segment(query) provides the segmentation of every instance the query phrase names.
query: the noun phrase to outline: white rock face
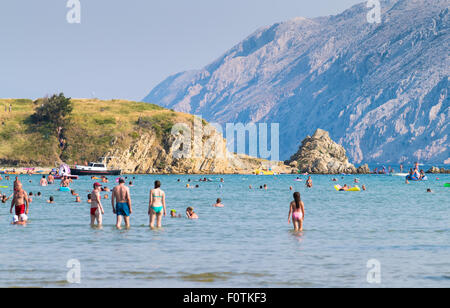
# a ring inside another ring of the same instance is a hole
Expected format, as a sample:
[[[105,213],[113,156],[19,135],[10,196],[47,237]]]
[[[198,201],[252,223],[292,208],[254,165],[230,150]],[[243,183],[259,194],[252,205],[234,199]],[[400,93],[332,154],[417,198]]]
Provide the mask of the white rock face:
[[[449,160],[449,127],[450,105],[448,96],[450,63],[449,50],[449,0],[382,0],[382,24],[370,24],[365,17],[369,11],[365,3],[355,6],[339,15],[312,19],[300,18],[260,29],[213,63],[198,71],[185,72],[172,76],[152,90],[144,100],[183,112],[199,114],[211,122],[257,122],[280,123],[280,142],[282,159],[288,159],[297,149],[300,141],[320,127],[330,132],[330,136],[344,146],[352,162],[379,162],[388,163],[416,161],[441,163]]]

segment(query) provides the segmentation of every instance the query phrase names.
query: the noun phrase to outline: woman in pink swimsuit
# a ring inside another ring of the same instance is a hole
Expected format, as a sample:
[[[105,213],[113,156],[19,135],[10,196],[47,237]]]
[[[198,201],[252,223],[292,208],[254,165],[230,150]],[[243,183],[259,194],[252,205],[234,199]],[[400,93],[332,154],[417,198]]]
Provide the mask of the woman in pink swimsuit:
[[[290,208],[288,217],[288,221],[290,224],[291,216],[292,214],[292,221],[294,226],[294,230],[297,231],[303,231],[303,222],[305,214],[304,208],[304,204],[301,200],[300,194],[299,192],[295,192],[293,196],[295,200],[290,203]]]

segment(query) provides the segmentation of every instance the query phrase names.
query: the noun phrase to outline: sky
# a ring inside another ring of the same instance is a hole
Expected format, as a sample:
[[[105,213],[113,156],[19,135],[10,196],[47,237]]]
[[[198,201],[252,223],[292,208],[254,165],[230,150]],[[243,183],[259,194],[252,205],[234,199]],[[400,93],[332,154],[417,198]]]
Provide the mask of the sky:
[[[173,0],[79,0],[81,6],[80,23],[68,23],[67,15],[71,8],[67,8],[67,0],[0,0],[0,98],[28,98],[33,99],[60,92],[74,98],[126,99],[140,101],[158,84],[171,75],[182,71],[202,68],[220,56],[260,27],[302,16],[309,18],[337,14],[364,0]]]

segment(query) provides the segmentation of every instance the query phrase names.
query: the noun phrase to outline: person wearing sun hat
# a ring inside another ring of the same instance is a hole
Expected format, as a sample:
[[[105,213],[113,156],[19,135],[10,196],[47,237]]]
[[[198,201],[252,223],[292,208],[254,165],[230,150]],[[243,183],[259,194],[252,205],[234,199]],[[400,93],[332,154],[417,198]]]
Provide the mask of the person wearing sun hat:
[[[174,209],[172,209],[171,212],[171,218],[181,218],[181,214],[178,214],[177,216],[177,211]]]

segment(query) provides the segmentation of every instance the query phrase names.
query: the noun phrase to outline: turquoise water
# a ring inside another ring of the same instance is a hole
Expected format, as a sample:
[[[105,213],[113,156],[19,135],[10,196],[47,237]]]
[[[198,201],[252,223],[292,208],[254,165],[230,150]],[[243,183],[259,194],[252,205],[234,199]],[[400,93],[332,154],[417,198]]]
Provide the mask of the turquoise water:
[[[302,182],[294,182],[295,176],[223,176],[225,183],[192,183],[201,185],[198,189],[185,189],[188,178],[195,180],[201,176],[137,176],[131,189],[134,205],[131,230],[118,231],[114,229],[115,218],[112,213],[110,200],[103,201],[106,212],[103,230],[92,229],[89,225],[89,207],[85,200],[93,182],[90,178],[82,178],[71,185],[82,197],[83,203],[75,203],[75,198],[68,193],[56,192],[56,185],[43,188],[38,186],[40,176],[20,176],[27,192],[43,192],[43,198],[34,197],[30,210],[30,223],[27,227],[10,225],[9,205],[0,204],[0,287],[30,286],[35,287],[450,287],[450,189],[442,187],[450,180],[448,175],[431,176],[430,181],[405,185],[402,177],[380,175],[360,176],[360,185],[365,184],[369,191],[339,193],[334,190],[331,176],[313,176],[314,188],[308,191]],[[149,189],[155,179],[161,180],[167,195],[168,209],[176,209],[183,214],[186,206],[193,206],[200,217],[198,221],[164,218],[162,231],[149,230],[147,211]],[[300,234],[295,234],[286,219],[292,195],[289,186],[301,192],[306,211],[305,230]],[[66,279],[68,259],[78,259],[81,265],[81,284],[69,284]],[[371,259],[379,260],[381,267],[381,284],[368,284],[367,279],[367,262]],[[212,208],[217,197],[222,198],[226,208]],[[348,176],[338,184],[352,184],[354,177]],[[57,202],[49,206],[46,201],[51,194]],[[268,183],[268,191],[256,189]],[[0,185],[12,186],[12,182],[1,181]],[[3,193],[10,193],[11,189],[0,189]],[[221,176],[207,176],[217,181]],[[433,189],[434,193],[426,193],[427,188]]]

